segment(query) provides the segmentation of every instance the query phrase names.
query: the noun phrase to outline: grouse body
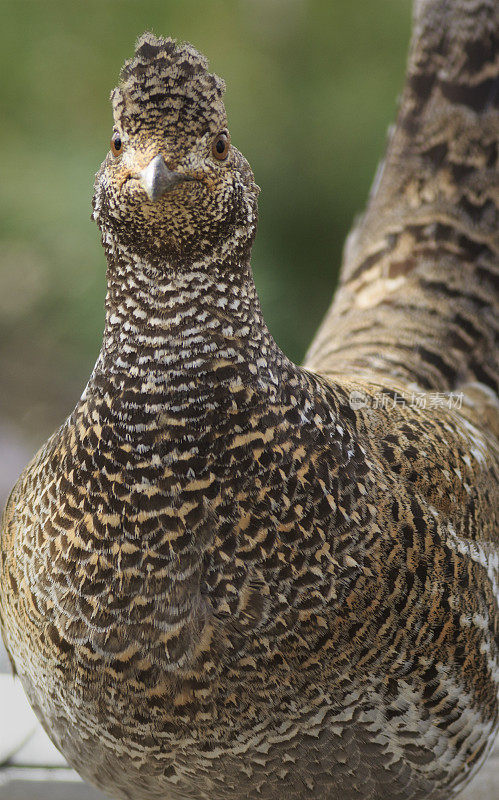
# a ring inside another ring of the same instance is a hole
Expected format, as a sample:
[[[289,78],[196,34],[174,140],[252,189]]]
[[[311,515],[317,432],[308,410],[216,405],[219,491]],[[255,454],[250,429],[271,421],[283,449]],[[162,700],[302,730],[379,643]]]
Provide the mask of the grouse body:
[[[499,9],[495,2],[428,0],[416,4],[415,29],[405,92],[386,160],[364,217],[349,240],[338,295],[302,368],[281,353],[264,323],[251,273],[250,252],[256,228],[258,190],[248,163],[231,143],[222,98],[223,86],[194,47],[144,33],[112,96],[115,124],[110,151],[96,176],[93,209],[107,257],[106,323],[101,352],[84,393],[71,416],[36,455],[11,494],[2,523],[0,613],[5,644],[38,718],[73,767],[112,797],[132,800],[286,798],[290,800],[444,800],[467,783],[488,754],[498,729],[499,621],[498,266]]]

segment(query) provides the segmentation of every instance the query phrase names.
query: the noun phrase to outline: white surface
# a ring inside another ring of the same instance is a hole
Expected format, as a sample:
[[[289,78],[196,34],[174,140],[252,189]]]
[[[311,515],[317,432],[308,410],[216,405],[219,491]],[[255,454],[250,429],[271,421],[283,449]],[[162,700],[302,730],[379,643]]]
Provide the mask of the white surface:
[[[495,748],[488,760],[469,786],[462,793],[458,795],[459,800],[498,800],[499,796],[499,738],[496,742]]]
[[[9,761],[9,766],[20,766],[67,767],[66,762],[64,758],[55,747],[39,723],[27,700],[21,685],[18,680],[7,674],[0,674],[0,764]]]
[[[81,781],[69,770],[49,770],[35,769],[30,771],[17,769],[18,770],[0,770],[0,800],[106,800],[104,795]]]
[[[11,766],[33,767],[37,766],[44,767],[48,766],[53,767],[67,767],[66,760],[53,744],[41,726],[38,724],[36,730],[24,745],[15,754],[10,760]]]
[[[7,654],[2,642],[1,637],[0,638],[0,673],[5,672],[10,674],[12,670]]]
[[[6,761],[29,740],[38,727],[38,721],[27,701],[19,681],[13,679],[10,675],[2,673],[0,679],[0,764]]]

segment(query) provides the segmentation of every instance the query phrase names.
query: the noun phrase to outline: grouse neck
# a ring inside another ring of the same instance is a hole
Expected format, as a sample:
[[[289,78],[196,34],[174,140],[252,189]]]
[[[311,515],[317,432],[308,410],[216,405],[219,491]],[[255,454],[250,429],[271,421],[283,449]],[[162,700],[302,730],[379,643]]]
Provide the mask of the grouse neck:
[[[167,263],[153,267],[122,252],[108,253],[106,320],[99,370],[110,374],[125,373],[130,380],[155,378],[168,385],[173,377],[188,372],[196,372],[214,385],[232,373],[249,382],[275,389],[278,382],[277,372],[283,356],[271,336],[263,319],[248,257],[239,263],[203,260],[174,270]]]

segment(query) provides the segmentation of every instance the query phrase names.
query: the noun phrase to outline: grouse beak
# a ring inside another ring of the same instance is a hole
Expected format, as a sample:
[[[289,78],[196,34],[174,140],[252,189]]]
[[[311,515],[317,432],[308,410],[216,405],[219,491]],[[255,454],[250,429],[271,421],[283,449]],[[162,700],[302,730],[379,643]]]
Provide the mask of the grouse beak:
[[[138,173],[138,178],[143,188],[146,192],[150,200],[154,202],[160,197],[171,190],[180,183],[187,180],[191,180],[190,176],[170,170],[167,166],[162,155],[157,155],[151,160],[147,166]]]

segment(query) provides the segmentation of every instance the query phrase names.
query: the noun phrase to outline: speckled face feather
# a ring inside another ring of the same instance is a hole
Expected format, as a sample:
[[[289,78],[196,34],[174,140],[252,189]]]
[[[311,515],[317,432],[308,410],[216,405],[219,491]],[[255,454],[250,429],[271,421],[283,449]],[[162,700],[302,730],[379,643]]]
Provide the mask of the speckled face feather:
[[[55,743],[81,774],[118,800],[448,800],[471,779],[493,745],[499,721],[499,504],[498,301],[496,275],[499,256],[497,173],[499,4],[493,0],[418,0],[406,88],[386,164],[367,211],[349,243],[338,296],[302,369],[281,353],[264,322],[250,268],[257,191],[249,165],[233,146],[223,161],[213,158],[212,139],[226,124],[221,83],[193,47],[144,34],[113,95],[119,155],[108,155],[95,179],[94,210],[107,257],[106,324],[99,358],[75,411],[37,454],[12,491],[2,524],[0,555],[0,620],[5,643],[36,712]],[[159,156],[170,171],[189,176],[153,201],[141,183],[140,172]],[[458,409],[443,392],[463,395]]]
[[[225,110],[222,99],[225,88],[224,82],[217,76],[208,72],[208,60],[188,43],[179,45],[171,38],[158,38],[150,33],[145,33],[138,39],[134,58],[125,62],[120,74],[120,85],[111,94],[115,122],[120,128],[130,133],[135,133],[146,128],[153,129],[160,121],[167,129],[176,125],[182,136],[201,137],[208,131],[214,131],[225,124]]]
[[[223,100],[224,81],[208,71],[208,61],[189,44],[178,44],[172,39],[160,39],[147,32],[138,40],[134,58],[126,62],[120,74],[120,84],[111,94],[116,130],[123,144],[118,159],[109,154],[96,177],[93,203],[94,217],[102,231],[104,244],[109,255],[113,247],[118,245],[165,268],[180,269],[194,259],[214,258],[238,260],[251,244],[255,235],[257,211],[256,200],[258,192],[248,163],[235,147],[231,147],[227,158],[220,162],[213,157],[212,146],[214,139],[221,131],[227,131],[227,120]],[[156,155],[161,155],[168,167],[190,178],[156,202],[149,201],[138,179],[139,173]]]

